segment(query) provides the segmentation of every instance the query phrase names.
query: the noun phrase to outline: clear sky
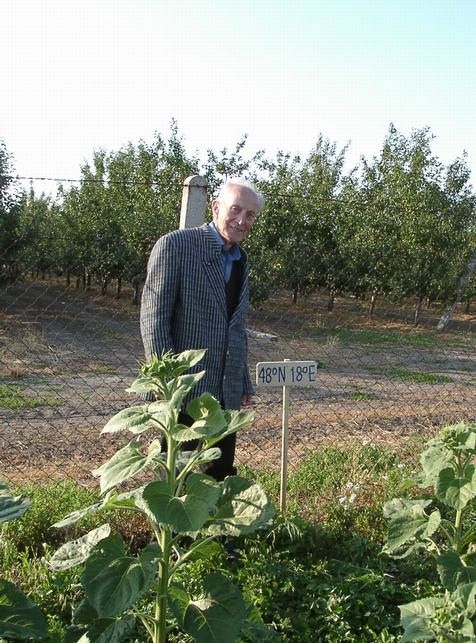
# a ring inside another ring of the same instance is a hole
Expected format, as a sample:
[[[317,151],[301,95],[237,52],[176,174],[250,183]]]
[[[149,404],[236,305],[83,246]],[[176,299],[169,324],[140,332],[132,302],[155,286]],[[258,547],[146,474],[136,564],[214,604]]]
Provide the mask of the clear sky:
[[[249,135],[247,148],[250,153],[262,148],[272,157],[278,149],[307,155],[320,133],[341,147],[349,142],[348,166],[358,162],[359,157],[378,155],[391,121],[406,136],[415,128],[429,126],[435,136],[432,150],[446,165],[467,150],[474,186],[476,167],[476,128],[471,120],[476,104],[476,0],[0,0],[0,135],[13,155],[17,175],[79,178],[81,165],[96,149],[117,150],[127,142],[152,141],[156,130],[168,139],[170,120],[176,118],[188,152],[204,156],[207,149],[231,148],[245,132]],[[42,184],[41,189],[55,192],[55,184]]]

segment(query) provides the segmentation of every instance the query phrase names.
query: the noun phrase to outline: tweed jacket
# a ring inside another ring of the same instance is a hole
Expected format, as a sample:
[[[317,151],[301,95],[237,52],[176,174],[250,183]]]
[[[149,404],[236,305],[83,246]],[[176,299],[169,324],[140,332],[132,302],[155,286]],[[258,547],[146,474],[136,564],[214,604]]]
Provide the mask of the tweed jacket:
[[[190,349],[207,349],[205,356],[190,372],[206,371],[205,375],[194,388],[190,395],[195,398],[207,391],[220,401],[224,409],[240,409],[242,395],[253,392],[248,367],[247,342],[245,320],[248,308],[248,273],[246,253],[240,248],[241,289],[237,306],[229,321],[227,312],[225,286],[220,245],[208,225],[204,224],[200,227],[173,231],[158,239],[151,253],[142,297],[141,314],[141,333],[146,357],[154,353],[160,355],[163,350],[178,353]]]

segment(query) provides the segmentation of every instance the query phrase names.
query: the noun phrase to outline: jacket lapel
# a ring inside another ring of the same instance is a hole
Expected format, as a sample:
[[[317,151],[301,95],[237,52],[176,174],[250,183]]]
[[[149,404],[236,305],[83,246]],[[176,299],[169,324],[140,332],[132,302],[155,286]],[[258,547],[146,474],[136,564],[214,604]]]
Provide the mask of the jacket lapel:
[[[212,291],[223,314],[227,317],[226,298],[225,293],[223,271],[220,246],[213,234],[209,229],[207,223],[200,227],[205,232],[202,236],[201,259],[202,265]]]

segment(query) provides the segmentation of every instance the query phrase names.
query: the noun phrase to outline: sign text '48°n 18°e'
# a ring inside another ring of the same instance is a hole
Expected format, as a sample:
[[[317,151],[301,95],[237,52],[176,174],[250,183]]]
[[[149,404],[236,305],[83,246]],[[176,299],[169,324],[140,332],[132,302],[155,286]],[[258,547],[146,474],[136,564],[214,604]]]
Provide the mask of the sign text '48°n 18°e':
[[[256,365],[256,383],[260,386],[312,386],[316,381],[317,366],[315,361],[283,361],[281,362],[261,362]]]

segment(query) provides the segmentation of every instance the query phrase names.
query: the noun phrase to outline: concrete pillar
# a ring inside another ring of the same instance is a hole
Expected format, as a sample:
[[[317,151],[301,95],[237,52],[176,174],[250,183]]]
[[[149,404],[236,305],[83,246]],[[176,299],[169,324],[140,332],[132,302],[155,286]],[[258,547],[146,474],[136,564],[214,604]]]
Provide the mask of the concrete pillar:
[[[182,201],[180,217],[180,229],[186,228],[197,227],[201,225],[205,222],[205,215],[207,200],[207,182],[205,178],[199,175],[196,175],[185,178],[182,196]]]

